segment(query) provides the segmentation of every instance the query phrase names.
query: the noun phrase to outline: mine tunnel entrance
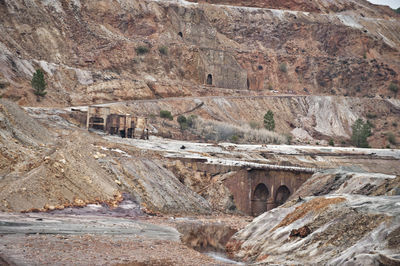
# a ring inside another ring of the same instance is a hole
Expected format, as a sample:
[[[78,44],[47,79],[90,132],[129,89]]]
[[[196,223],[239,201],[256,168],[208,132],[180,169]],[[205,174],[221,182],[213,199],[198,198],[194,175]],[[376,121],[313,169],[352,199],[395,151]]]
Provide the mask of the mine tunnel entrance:
[[[267,201],[269,197],[269,193],[268,189],[266,185],[262,183],[261,183],[256,186],[256,187],[254,191],[252,202],[252,214],[253,216],[257,216],[267,211]]]
[[[279,187],[276,193],[275,200],[275,207],[277,207],[281,205],[289,198],[290,194],[291,194],[289,189],[285,186],[283,185]]]
[[[90,117],[89,122],[89,128],[91,128],[99,130],[104,130],[104,119],[100,117]]]
[[[211,74],[208,74],[206,83],[209,85],[212,85],[212,81],[213,83],[212,79],[213,79]]]

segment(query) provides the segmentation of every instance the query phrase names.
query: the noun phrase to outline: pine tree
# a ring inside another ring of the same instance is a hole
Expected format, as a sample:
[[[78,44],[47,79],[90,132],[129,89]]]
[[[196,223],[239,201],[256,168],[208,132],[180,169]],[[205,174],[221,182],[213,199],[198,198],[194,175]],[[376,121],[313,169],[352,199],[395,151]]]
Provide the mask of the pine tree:
[[[31,84],[34,90],[34,94],[37,95],[39,102],[39,97],[43,97],[48,93],[44,90],[46,90],[46,85],[47,85],[44,78],[44,74],[42,70],[41,69],[37,69],[32,78]]]
[[[365,122],[361,119],[357,119],[353,125],[352,126],[352,135],[351,140],[352,142],[356,147],[367,148],[369,147],[369,144],[367,140],[368,137],[371,136],[371,128],[368,122],[364,123]]]
[[[273,131],[275,127],[274,115],[272,111],[271,110],[267,110],[269,111],[264,115],[264,127],[268,130]]]

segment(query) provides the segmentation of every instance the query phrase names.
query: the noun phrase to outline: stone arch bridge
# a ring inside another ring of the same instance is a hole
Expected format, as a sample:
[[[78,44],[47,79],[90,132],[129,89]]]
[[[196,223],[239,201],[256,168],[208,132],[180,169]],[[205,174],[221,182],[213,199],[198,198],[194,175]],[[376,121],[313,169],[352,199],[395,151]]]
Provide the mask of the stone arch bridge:
[[[314,169],[295,167],[296,168],[285,167],[281,167],[277,169],[271,169],[267,168],[261,169],[242,169],[238,171],[232,176],[224,180],[224,184],[230,191],[233,196],[236,206],[238,210],[249,215],[257,216],[282,204],[316,171]]]

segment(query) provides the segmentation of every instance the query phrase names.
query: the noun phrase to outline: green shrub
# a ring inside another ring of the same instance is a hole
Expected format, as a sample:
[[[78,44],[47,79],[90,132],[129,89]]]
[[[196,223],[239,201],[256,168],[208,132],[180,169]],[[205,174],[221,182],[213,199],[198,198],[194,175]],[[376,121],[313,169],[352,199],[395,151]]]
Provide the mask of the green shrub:
[[[377,117],[377,115],[373,113],[367,113],[366,116],[368,119],[373,119]]]
[[[9,83],[5,81],[1,81],[0,79],[0,89],[3,89],[7,87],[8,85],[9,87]]]
[[[173,117],[170,111],[164,110],[160,110],[160,117],[162,118],[166,118],[170,120],[173,120]]]
[[[289,134],[284,135],[286,136],[287,144],[290,145],[292,144],[293,136]]]
[[[181,115],[177,118],[177,122],[179,123],[181,130],[184,130],[188,128],[187,120],[185,116]]]
[[[272,111],[270,110],[268,110],[266,114],[264,116],[264,126],[267,130],[272,131],[274,130],[275,126],[274,115]]]
[[[145,46],[137,46],[135,50],[138,55],[142,55],[147,53],[151,50],[147,47]]]
[[[400,7],[396,9],[395,12],[398,14],[400,14]]]
[[[187,118],[187,122],[186,122],[188,127],[192,128],[194,123],[194,120],[198,117],[195,115],[191,115]]]
[[[281,63],[279,66],[279,70],[284,73],[288,72],[287,71],[287,67],[286,63]]]
[[[163,55],[167,55],[168,53],[168,48],[165,46],[160,46],[159,48],[159,52]]]
[[[393,127],[397,127],[399,125],[395,122],[393,122],[392,125]]]
[[[239,139],[239,136],[237,135],[233,135],[230,140],[232,141],[230,142],[237,143],[238,143]]]
[[[392,82],[389,86],[389,88],[388,86],[389,90],[395,93],[399,92],[398,91],[398,86]]]
[[[395,145],[396,145],[396,139],[395,135],[391,132],[387,132],[389,133],[386,133],[387,138],[390,144]]]
[[[367,140],[368,137],[371,136],[371,128],[367,122],[365,122],[361,119],[357,119],[353,125],[352,126],[352,134],[351,138],[352,144],[356,146],[356,147],[367,148],[369,147],[369,144]]]
[[[334,140],[332,139],[329,140],[329,145],[332,146],[334,146]]]
[[[249,124],[250,128],[255,129],[256,129],[260,128],[258,123],[255,121],[251,121],[247,124]]]

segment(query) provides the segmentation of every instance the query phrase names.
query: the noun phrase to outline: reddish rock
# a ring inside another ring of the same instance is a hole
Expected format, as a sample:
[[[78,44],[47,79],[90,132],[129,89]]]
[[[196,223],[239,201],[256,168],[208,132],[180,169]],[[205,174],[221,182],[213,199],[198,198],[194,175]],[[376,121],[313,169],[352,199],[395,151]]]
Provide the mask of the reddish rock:
[[[298,229],[294,229],[291,231],[289,236],[290,238],[298,236],[299,237],[304,238],[308,236],[311,232],[311,229],[306,225]]]

